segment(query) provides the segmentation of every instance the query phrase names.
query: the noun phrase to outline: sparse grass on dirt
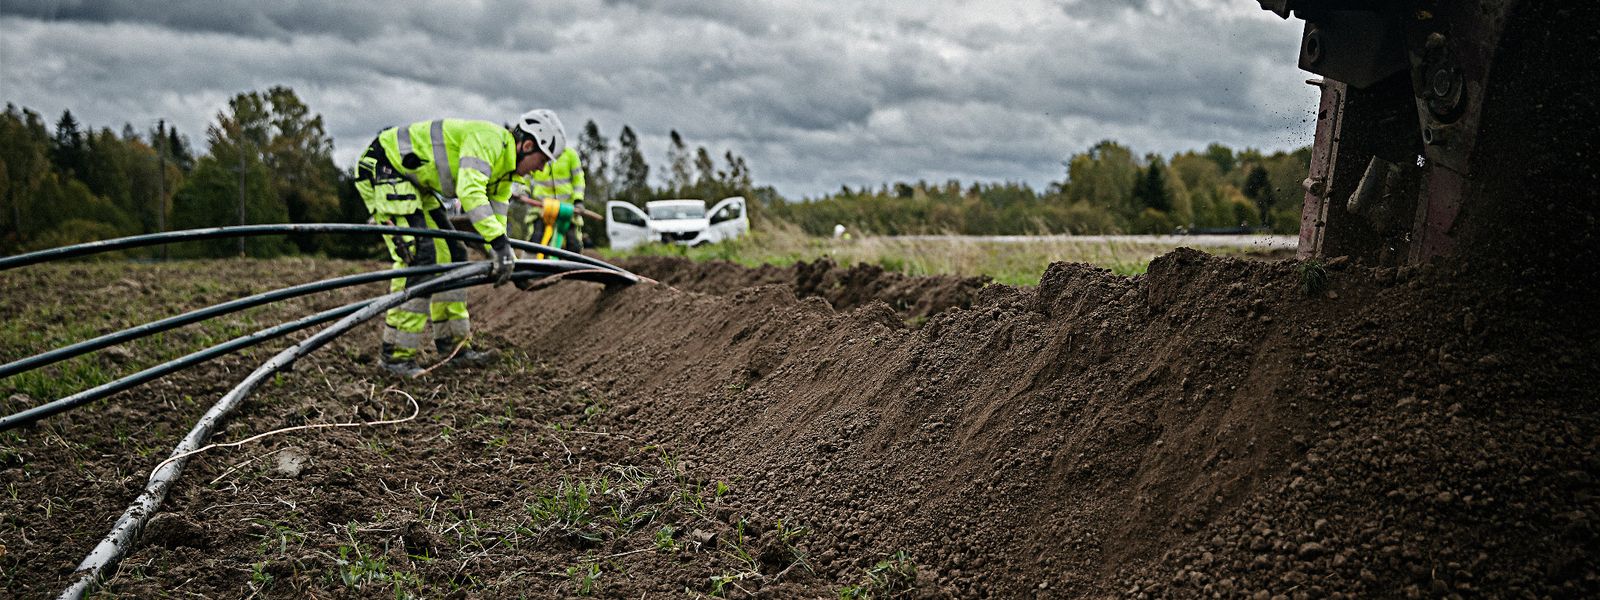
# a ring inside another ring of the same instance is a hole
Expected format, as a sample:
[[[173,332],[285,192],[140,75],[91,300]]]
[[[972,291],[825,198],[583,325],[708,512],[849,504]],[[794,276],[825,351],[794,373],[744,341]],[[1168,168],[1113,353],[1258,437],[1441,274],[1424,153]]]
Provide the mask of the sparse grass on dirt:
[[[1145,273],[1151,260],[1177,247],[1166,241],[1077,240],[1070,237],[1046,238],[1023,242],[997,242],[961,237],[935,239],[870,236],[841,240],[808,236],[796,228],[782,223],[755,228],[747,238],[693,248],[675,245],[651,244],[621,252],[603,249],[599,252],[610,260],[638,256],[683,256],[697,261],[726,260],[750,267],[768,264],[783,266],[798,262],[830,258],[844,267],[861,263],[881,266],[884,270],[916,276],[941,275],[988,276],[996,282],[1009,285],[1037,285],[1048,264],[1059,261],[1088,263],[1127,277]],[[1211,254],[1238,255],[1260,254],[1262,249],[1246,247],[1206,248]]]
[[[1301,278],[1301,289],[1306,295],[1311,296],[1322,294],[1327,288],[1329,284],[1329,277],[1328,270],[1324,262],[1318,259],[1310,259],[1297,264],[1296,269]]]
[[[307,259],[283,259],[268,261],[239,261],[228,263],[189,261],[135,265],[121,261],[75,262],[10,271],[4,274],[8,318],[0,321],[0,363],[10,361],[213,304],[316,279]],[[0,383],[0,402],[20,393],[34,399],[52,399],[103,384],[122,376],[279,323],[284,315],[304,316],[292,307],[307,306],[304,298],[269,306],[251,308],[193,325],[139,339],[12,377]],[[321,261],[315,269],[329,277],[382,267],[353,262]],[[188,270],[212,270],[212,276],[199,278],[169,277]],[[246,265],[261,266],[260,274]]]
[[[197,456],[100,597],[166,597],[179,582],[183,592],[211,597],[479,597],[614,596],[747,597],[777,585],[800,586],[814,596],[829,593],[808,562],[810,525],[751,509],[739,480],[710,477],[685,454],[685,445],[656,440],[629,416],[639,409],[637,398],[615,398],[498,338],[486,342],[508,350],[492,370],[442,369],[418,381],[398,383],[374,369],[375,325],[323,349],[259,389],[214,441],[231,441],[290,425],[381,419],[394,415],[400,395],[414,395],[422,409],[416,421],[369,429],[299,431]],[[279,341],[164,378],[0,438],[0,586],[23,597],[52,596],[189,426],[221,393],[286,341]],[[28,318],[0,330],[0,359],[12,360],[121,328],[261,291],[380,266],[299,260],[146,264],[119,262],[44,265],[0,273],[1,307]],[[106,350],[29,377],[0,379],[0,408],[13,412],[249,331],[380,291],[378,285],[290,302],[172,332],[162,341],[140,342],[109,359]]]
[[[839,591],[839,600],[872,600],[876,598],[894,598],[914,589],[917,577],[916,565],[905,551],[897,551],[896,553],[879,561],[865,571],[859,583],[843,587]]]

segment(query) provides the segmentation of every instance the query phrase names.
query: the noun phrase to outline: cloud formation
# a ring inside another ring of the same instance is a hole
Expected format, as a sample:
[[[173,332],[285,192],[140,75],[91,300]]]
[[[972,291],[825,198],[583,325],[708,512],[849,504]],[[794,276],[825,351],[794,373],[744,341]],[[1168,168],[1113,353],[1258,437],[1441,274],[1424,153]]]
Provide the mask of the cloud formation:
[[[7,0],[0,8],[0,83],[3,99],[54,116],[68,107],[85,123],[116,128],[126,120],[142,128],[163,117],[202,144],[204,130],[232,94],[287,84],[326,119],[341,165],[350,163],[376,130],[393,124],[448,115],[504,121],[535,105],[557,109],[575,136],[584,121],[593,119],[613,140],[624,124],[636,130],[653,166],[663,165],[669,130],[677,129],[689,144],[745,156],[757,179],[791,198],[898,180],[1024,181],[1039,187],[1062,177],[1062,159],[1108,137],[1145,152],[1169,153],[1213,143],[1285,150],[1310,143],[1316,96],[1294,65],[1299,29],[1246,2],[1214,0],[992,0],[985,2],[622,0],[330,3],[223,0]]]

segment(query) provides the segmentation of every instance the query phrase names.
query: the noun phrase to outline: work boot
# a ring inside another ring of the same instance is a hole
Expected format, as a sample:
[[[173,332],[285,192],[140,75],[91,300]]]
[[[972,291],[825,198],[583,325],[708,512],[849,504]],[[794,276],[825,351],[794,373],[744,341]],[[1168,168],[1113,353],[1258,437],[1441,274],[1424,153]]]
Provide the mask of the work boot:
[[[380,365],[386,372],[403,378],[410,379],[420,376],[424,371],[416,362],[414,357],[416,350],[404,348],[396,344],[385,342],[380,345]]]
[[[441,356],[449,356],[454,355],[446,364],[454,366],[484,366],[492,363],[499,358],[499,353],[494,350],[479,351],[473,348],[470,342],[441,338],[435,340],[437,350]],[[456,350],[456,345],[461,345],[460,351]]]
[[[422,375],[424,371],[415,361],[409,360],[396,361],[386,360],[382,360],[381,365],[384,370],[392,375],[407,379],[413,379]]]

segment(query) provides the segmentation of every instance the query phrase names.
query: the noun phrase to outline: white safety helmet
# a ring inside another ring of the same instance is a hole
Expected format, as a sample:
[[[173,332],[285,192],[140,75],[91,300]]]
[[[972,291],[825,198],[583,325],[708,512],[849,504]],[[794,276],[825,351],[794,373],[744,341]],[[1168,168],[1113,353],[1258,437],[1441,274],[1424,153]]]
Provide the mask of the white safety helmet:
[[[537,147],[552,160],[559,158],[566,148],[566,136],[564,128],[559,119],[553,111],[546,109],[535,109],[525,113],[520,117],[516,127],[521,136],[533,139]]]

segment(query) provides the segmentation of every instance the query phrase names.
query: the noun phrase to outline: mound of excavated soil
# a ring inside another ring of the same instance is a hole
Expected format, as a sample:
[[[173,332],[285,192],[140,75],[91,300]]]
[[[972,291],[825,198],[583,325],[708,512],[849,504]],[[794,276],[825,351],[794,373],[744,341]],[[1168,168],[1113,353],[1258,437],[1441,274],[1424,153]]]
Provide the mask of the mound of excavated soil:
[[[105,594],[135,598],[182,592],[211,597],[376,597],[639,596],[836,597],[857,585],[881,597],[1249,597],[1594,597],[1600,590],[1597,549],[1600,368],[1594,304],[1534,272],[1495,282],[1458,266],[1376,270],[1332,263],[1322,289],[1307,264],[1226,259],[1182,249],[1155,260],[1147,275],[1129,279],[1081,264],[1053,264],[1035,289],[920,280],[827,264],[758,270],[670,261],[631,265],[667,283],[615,289],[568,281],[526,293],[507,287],[472,295],[479,339],[509,352],[493,369],[441,369],[418,381],[398,383],[374,372],[377,327],[337,342],[259,391],[215,440],[232,441],[285,426],[394,419],[419,403],[419,418],[398,425],[296,431],[196,457]],[[0,581],[20,597],[52,596],[143,483],[144,475],[210,403],[270,352],[223,359],[0,438]],[[37,321],[72,320],[121,299],[137,314],[139,298],[66,270],[0,274],[0,282],[28,292],[0,303]],[[162,289],[214,290],[206,271],[134,267]],[[377,286],[257,315],[264,324],[379,291]],[[930,316],[916,329],[884,298],[917,307],[929,295]],[[226,263],[240,269],[285,270],[276,264]],[[218,299],[207,296],[166,307],[188,309]],[[7,395],[7,409],[37,401]],[[6,346],[7,357],[37,349]]]
[[[947,309],[968,307],[989,279],[981,277],[960,277],[948,275],[917,277],[886,271],[879,266],[862,263],[851,267],[841,267],[829,259],[798,263],[785,267],[766,265],[754,269],[723,261],[696,263],[685,258],[669,257],[636,257],[619,264],[623,267],[681,290],[723,295],[746,288],[767,284],[785,285],[799,298],[821,297],[837,310],[849,310],[875,302],[883,302],[907,319],[920,320]]]
[[[504,335],[590,377],[600,391],[640,406],[632,418],[655,439],[673,440],[712,477],[733,481],[749,507],[816,527],[812,565],[820,578],[846,581],[881,556],[904,549],[918,565],[920,590],[974,597],[1222,596],[1228,597],[1583,596],[1600,592],[1595,564],[1597,511],[1597,337],[1588,316],[1549,311],[1551,301],[1534,288],[1476,284],[1470,273],[1446,267],[1371,270],[1334,264],[1326,288],[1308,294],[1299,262],[1252,263],[1182,249],[1154,261],[1148,275],[1130,280],[1085,265],[1053,264],[1038,288],[986,287],[970,309],[939,312],[919,330],[906,329],[889,305],[873,303],[839,313],[785,285],[762,285],[712,297],[653,285],[607,292],[590,285],[561,285],[529,295],[503,291],[491,298],[490,321]],[[665,282],[782,281],[786,277],[677,264],[676,271],[651,274]]]

